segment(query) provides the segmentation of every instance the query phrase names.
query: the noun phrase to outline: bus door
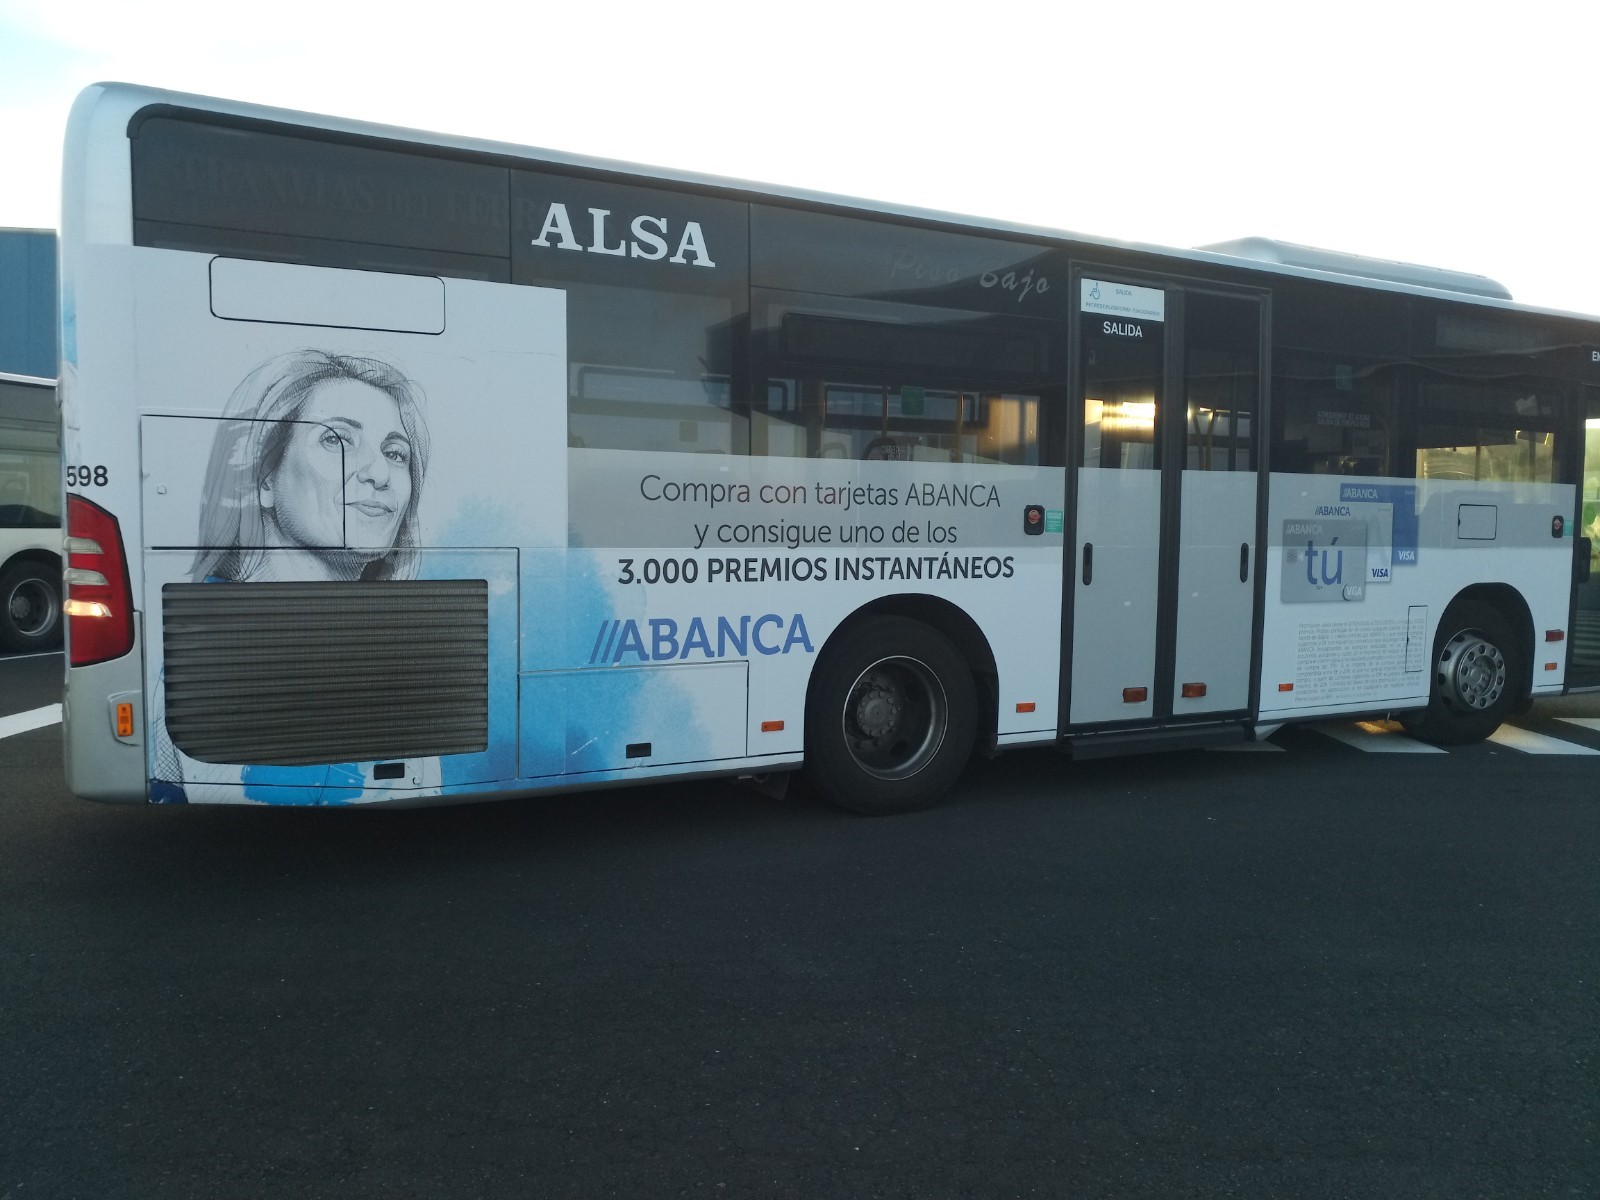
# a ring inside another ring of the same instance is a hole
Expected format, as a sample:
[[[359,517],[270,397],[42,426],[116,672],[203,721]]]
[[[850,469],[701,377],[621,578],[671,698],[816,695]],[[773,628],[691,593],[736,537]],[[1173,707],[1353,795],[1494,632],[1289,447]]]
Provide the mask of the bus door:
[[[1073,468],[1074,559],[1069,565],[1072,630],[1067,711],[1072,726],[1123,724],[1213,716],[1250,710],[1257,570],[1258,444],[1264,345],[1262,299],[1253,295],[1135,278],[1089,268],[1078,276],[1077,403],[1082,433]]]

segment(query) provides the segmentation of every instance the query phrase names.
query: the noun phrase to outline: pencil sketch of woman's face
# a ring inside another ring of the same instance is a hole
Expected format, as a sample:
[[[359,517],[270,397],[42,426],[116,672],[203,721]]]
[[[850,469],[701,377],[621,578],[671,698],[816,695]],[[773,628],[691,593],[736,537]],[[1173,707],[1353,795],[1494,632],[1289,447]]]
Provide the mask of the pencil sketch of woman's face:
[[[397,402],[385,391],[355,379],[336,379],[316,385],[303,408],[278,465],[259,491],[271,545],[310,547],[392,547],[410,501],[412,444],[404,431]]]
[[[215,433],[203,490],[196,555],[188,571],[195,581],[265,582],[414,579],[420,536],[418,513],[431,451],[420,388],[393,365],[378,359],[307,348],[282,354],[257,365],[234,388]]]

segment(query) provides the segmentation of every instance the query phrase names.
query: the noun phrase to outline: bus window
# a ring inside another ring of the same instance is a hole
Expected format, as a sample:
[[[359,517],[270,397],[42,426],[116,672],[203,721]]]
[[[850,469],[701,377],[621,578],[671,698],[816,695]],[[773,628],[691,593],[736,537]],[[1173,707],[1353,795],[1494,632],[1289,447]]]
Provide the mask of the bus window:
[[[1162,327],[1154,322],[1138,340],[1104,332],[1107,325],[1098,314],[1083,314],[1084,434],[1082,462],[1083,466],[1139,470],[1157,469],[1160,465],[1159,444],[1155,434],[1164,360]]]
[[[60,457],[58,449],[57,420],[51,390],[47,387],[0,380],[0,529],[53,529],[60,525]]]
[[[1556,408],[1549,381],[1429,380],[1421,387],[1416,464],[1417,478],[1501,482],[1555,483],[1556,445]]]
[[[744,451],[732,407],[732,358],[728,334],[733,304],[722,297],[571,284],[567,285],[569,363],[568,441],[574,447],[729,453]]]
[[[1259,309],[1256,303],[1212,295],[1196,294],[1185,313],[1186,470],[1213,471],[1255,471],[1256,464],[1254,450],[1254,420],[1259,389]]]
[[[1044,324],[969,312],[758,292],[756,342],[765,378],[764,405],[752,414],[752,450],[756,455],[981,463],[1038,464],[1041,392],[1051,367],[1049,338]]]
[[[1394,473],[1399,369],[1391,364],[1283,350],[1275,369],[1276,416],[1272,468],[1278,472],[1385,477]]]
[[[512,281],[555,288],[566,292],[568,360],[568,444],[573,447],[725,454],[748,452],[748,436],[743,417],[735,413],[735,375],[748,291],[748,205],[710,197],[521,169],[511,175]]]

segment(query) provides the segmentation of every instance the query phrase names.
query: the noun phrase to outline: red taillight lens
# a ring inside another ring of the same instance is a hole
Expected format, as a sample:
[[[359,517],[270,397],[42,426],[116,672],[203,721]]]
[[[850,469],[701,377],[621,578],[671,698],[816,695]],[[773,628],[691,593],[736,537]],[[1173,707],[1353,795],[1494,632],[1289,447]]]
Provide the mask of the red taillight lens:
[[[118,522],[109,512],[80,496],[67,495],[67,568],[65,573],[71,666],[85,666],[119,657],[131,651],[133,643],[133,604],[125,554]]]

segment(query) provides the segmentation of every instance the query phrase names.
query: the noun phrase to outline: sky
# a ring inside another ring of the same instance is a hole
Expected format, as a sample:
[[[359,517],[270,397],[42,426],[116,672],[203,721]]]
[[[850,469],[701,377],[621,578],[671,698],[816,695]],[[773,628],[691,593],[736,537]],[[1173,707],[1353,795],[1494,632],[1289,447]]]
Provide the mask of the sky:
[[[58,224],[60,148],[68,108],[85,84],[112,79],[287,108],[528,145],[1158,245],[1194,246],[1252,235],[1491,276],[1531,305],[1600,315],[1600,233],[1595,227],[1600,137],[1591,61],[1600,39],[1600,6],[1562,0],[1297,3],[999,0],[957,5],[928,0],[808,0],[786,4],[692,0],[412,5],[291,0],[227,9],[212,0],[0,0],[0,227],[53,228]]]

